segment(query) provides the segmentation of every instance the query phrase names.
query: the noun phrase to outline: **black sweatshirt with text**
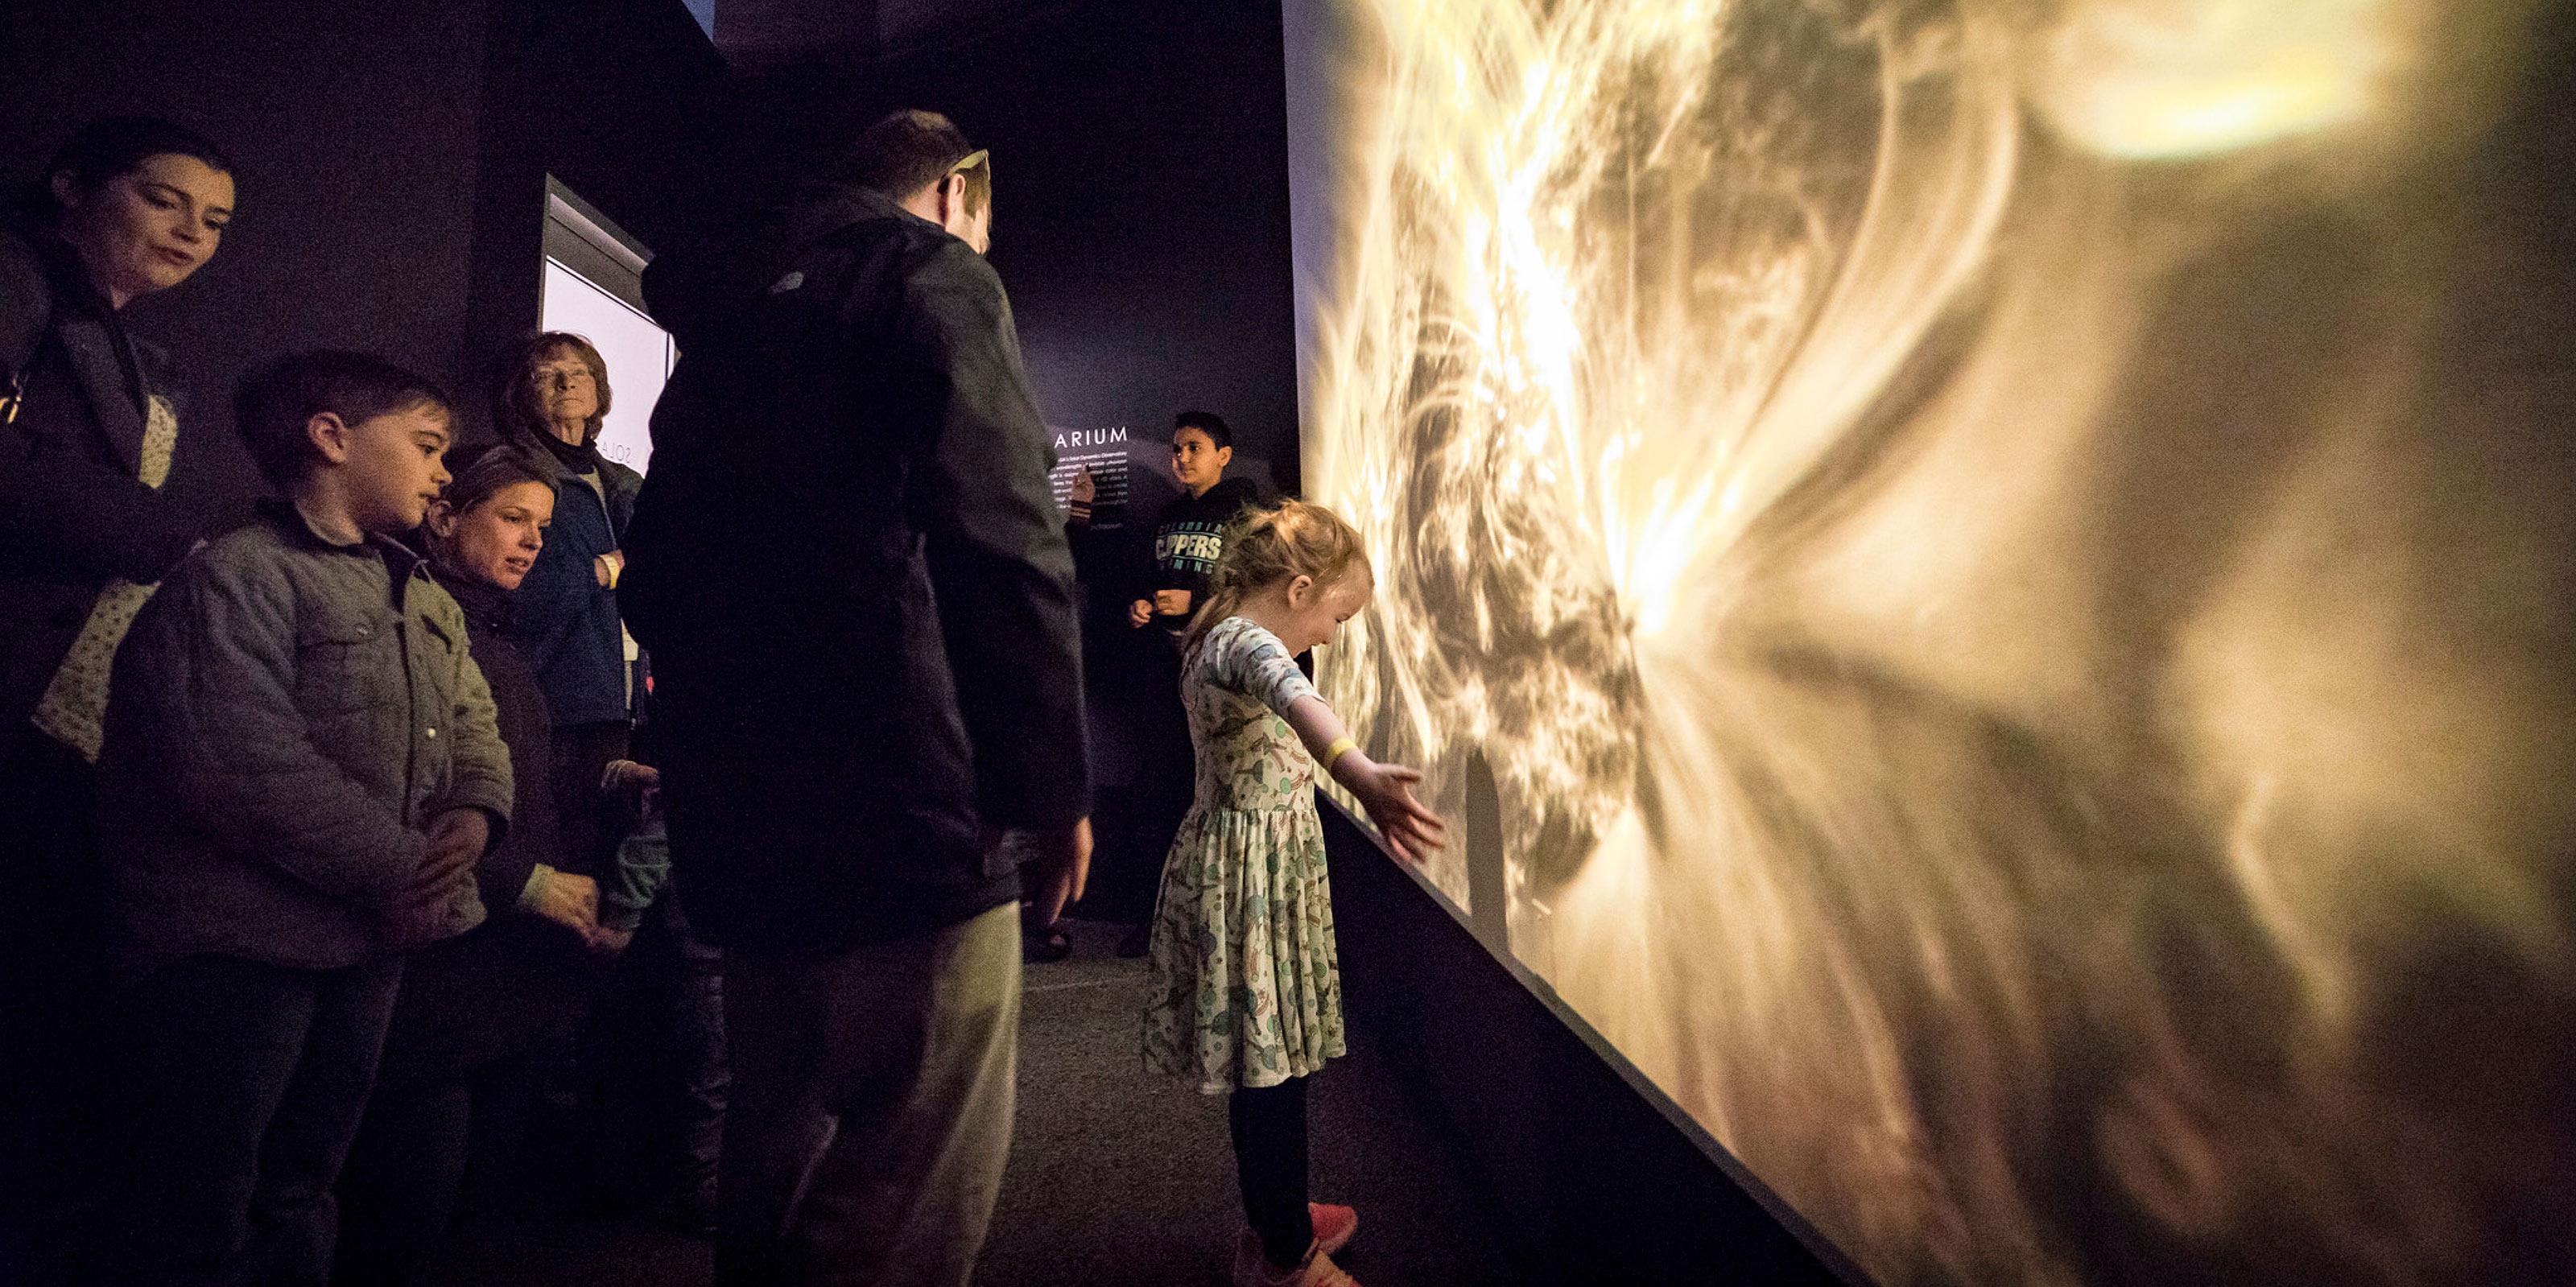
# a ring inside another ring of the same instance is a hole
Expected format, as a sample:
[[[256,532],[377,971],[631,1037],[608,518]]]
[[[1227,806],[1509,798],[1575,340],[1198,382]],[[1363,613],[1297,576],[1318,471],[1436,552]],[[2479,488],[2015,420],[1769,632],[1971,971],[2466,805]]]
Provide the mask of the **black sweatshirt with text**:
[[[1180,497],[1164,510],[1155,527],[1151,549],[1149,592],[1174,589],[1190,592],[1192,614],[1203,603],[1223,548],[1223,529],[1242,509],[1259,501],[1258,485],[1248,478],[1223,479],[1201,495]],[[1185,614],[1159,618],[1159,623],[1176,634],[1186,629],[1190,616]]]

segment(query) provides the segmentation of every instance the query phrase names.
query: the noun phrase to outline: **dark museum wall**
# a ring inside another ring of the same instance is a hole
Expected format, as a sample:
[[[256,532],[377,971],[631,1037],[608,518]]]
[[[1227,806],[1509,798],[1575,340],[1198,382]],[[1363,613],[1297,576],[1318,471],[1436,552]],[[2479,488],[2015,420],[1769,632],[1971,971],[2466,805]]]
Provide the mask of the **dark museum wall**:
[[[305,4],[110,0],[100,3],[13,4],[0,14],[0,175],[13,184],[33,181],[47,157],[77,127],[99,114],[136,111],[167,115],[204,131],[237,162],[238,212],[216,257],[179,288],[135,303],[129,316],[137,332],[170,349],[185,383],[182,434],[212,433],[231,448],[229,394],[235,379],[257,361],[298,347],[372,348],[460,389],[467,387],[462,325],[466,303],[484,27],[480,4]],[[211,490],[233,499],[258,489],[255,472],[237,448],[225,451]]]
[[[666,246],[705,222],[724,185],[730,150],[722,140],[732,80],[702,28],[678,0],[492,0],[485,37],[476,171],[472,187],[475,235],[463,341],[468,354],[488,355],[539,317],[545,181],[550,174],[648,249]],[[476,367],[477,390],[487,374]]]
[[[374,350],[437,377],[465,406],[468,433],[482,432],[485,361],[502,338],[536,324],[544,174],[550,167],[646,239],[694,216],[724,68],[682,4],[568,1],[317,4],[282,1],[113,0],[7,6],[0,36],[0,174],[25,182],[70,131],[97,115],[131,110],[167,115],[206,132],[236,158],[240,210],[217,256],[182,287],[134,305],[135,329],[171,349],[192,397],[182,429],[229,435],[228,393],[238,376],[262,359],[299,348],[334,346]],[[233,449],[213,490],[235,499],[259,487],[246,459]]]

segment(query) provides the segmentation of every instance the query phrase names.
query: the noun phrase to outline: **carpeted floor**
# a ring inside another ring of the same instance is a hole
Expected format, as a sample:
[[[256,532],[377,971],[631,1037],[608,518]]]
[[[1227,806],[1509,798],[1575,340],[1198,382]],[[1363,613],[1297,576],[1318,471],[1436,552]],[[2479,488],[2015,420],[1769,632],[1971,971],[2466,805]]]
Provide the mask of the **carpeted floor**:
[[[977,1280],[980,1287],[1198,1287],[1224,1283],[1240,1215],[1221,1101],[1139,1071],[1137,1027],[1143,992],[1143,962],[1115,958],[1116,927],[1076,922],[1070,926],[1078,950],[1066,961],[1028,967],[1022,1034],[1019,1113],[1008,1174]],[[1362,1231],[1338,1260],[1368,1287],[1510,1287],[1515,1281],[1466,1186],[1355,1031],[1353,1055],[1320,1073],[1311,1091],[1313,1189],[1317,1199],[1352,1203],[1361,1211]],[[708,1245],[637,1221],[568,1219],[487,1223],[461,1232],[433,1287],[608,1287],[698,1287],[709,1279]]]

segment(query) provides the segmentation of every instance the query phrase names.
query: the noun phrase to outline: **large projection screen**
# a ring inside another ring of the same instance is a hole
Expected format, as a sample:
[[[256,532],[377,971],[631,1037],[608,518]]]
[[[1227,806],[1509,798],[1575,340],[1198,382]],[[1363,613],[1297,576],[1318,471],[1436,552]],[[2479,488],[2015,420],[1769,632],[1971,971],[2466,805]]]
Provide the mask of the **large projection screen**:
[[[1380,591],[1318,671],[1373,753],[1420,764],[1465,838],[1425,873],[1474,925],[1540,977],[1765,1183],[1884,1284],[2576,1282],[2576,505],[2576,133],[2567,6],[2503,0],[1287,0],[1305,480],[1368,534]]]

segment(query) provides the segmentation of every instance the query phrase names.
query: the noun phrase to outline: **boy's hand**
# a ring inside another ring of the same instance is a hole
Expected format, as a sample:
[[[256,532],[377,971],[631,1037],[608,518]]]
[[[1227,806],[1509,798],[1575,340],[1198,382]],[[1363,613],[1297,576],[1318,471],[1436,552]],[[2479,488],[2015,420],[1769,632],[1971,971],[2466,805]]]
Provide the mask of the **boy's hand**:
[[[1131,627],[1141,628],[1149,623],[1154,613],[1154,604],[1150,601],[1141,599],[1131,602],[1128,613]]]
[[[1183,616],[1191,610],[1192,593],[1185,589],[1169,589],[1155,591],[1152,610],[1156,615],[1169,616]]]
[[[529,909],[535,914],[564,926],[588,943],[600,932],[597,923],[598,892],[595,878],[558,871],[553,872],[542,885],[534,906]]]
[[[398,945],[421,946],[442,936],[447,902],[460,882],[470,879],[470,872],[489,844],[489,819],[477,808],[452,809],[433,818],[427,831],[428,847],[408,886],[397,896],[388,914]]]
[[[1426,855],[1444,847],[1445,821],[1414,798],[1410,787],[1424,776],[1417,770],[1399,765],[1375,763],[1354,750],[1343,755],[1336,776],[1358,799],[1388,845],[1401,860],[1418,864]]]
[[[1075,503],[1089,504],[1096,499],[1097,490],[1094,478],[1087,465],[1078,465],[1070,483],[1069,499]]]
[[[624,564],[623,551],[613,550],[594,557],[594,577],[599,587],[614,589],[621,575]]]
[[[428,831],[433,848],[443,843],[466,845],[478,858],[490,841],[490,818],[481,808],[462,807],[445,810],[432,819]]]
[[[434,817],[428,829],[428,848],[412,882],[404,894],[404,901],[435,901],[482,857],[490,841],[489,818],[478,808],[451,809]]]

